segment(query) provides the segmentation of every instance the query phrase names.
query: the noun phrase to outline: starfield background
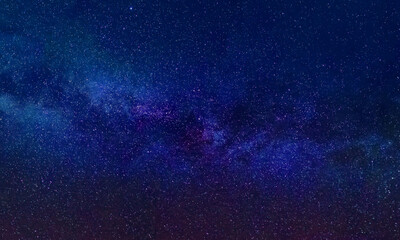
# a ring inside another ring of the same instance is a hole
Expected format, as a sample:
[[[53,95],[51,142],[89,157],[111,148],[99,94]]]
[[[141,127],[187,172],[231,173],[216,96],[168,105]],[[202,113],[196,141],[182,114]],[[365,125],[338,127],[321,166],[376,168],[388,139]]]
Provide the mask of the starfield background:
[[[334,0],[289,1],[149,0],[112,1],[0,0],[0,239],[264,239],[400,239],[400,2],[391,0]]]

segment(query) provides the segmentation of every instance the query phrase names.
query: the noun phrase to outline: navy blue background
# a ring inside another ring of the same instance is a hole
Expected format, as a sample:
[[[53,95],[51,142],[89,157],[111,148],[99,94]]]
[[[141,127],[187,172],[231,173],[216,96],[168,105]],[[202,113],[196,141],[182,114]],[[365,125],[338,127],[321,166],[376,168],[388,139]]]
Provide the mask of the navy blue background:
[[[398,2],[385,0],[287,1],[158,1],[154,0],[118,1],[31,1],[1,0],[0,5],[0,239],[400,239],[400,18]]]

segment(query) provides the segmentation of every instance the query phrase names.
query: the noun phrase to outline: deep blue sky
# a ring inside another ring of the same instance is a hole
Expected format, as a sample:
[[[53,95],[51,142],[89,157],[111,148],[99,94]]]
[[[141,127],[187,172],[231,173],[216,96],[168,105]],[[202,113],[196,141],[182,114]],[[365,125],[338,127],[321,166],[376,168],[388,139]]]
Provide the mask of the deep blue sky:
[[[400,2],[387,0],[253,1],[186,1],[156,0],[117,1],[32,1],[0,0],[0,239],[372,239],[400,239]]]

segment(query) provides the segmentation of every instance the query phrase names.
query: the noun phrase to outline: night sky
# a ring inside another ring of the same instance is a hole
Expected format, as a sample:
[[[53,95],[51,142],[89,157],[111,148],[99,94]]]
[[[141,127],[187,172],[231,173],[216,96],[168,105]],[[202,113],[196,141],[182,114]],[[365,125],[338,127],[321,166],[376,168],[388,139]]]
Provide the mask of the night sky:
[[[400,239],[400,2],[396,0],[244,0],[240,1],[198,0],[118,0],[110,1],[88,0],[0,0],[0,240],[61,239],[71,240],[156,239],[304,239],[373,240]]]

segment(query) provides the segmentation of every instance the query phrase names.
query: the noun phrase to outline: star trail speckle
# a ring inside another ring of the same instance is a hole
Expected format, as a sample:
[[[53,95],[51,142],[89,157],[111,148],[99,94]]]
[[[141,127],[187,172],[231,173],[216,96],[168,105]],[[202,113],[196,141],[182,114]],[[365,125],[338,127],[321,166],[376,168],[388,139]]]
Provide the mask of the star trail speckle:
[[[396,1],[357,0],[283,1],[244,0],[236,1],[115,0],[19,1],[9,0],[0,3],[0,239],[354,239],[400,239],[400,4]]]

